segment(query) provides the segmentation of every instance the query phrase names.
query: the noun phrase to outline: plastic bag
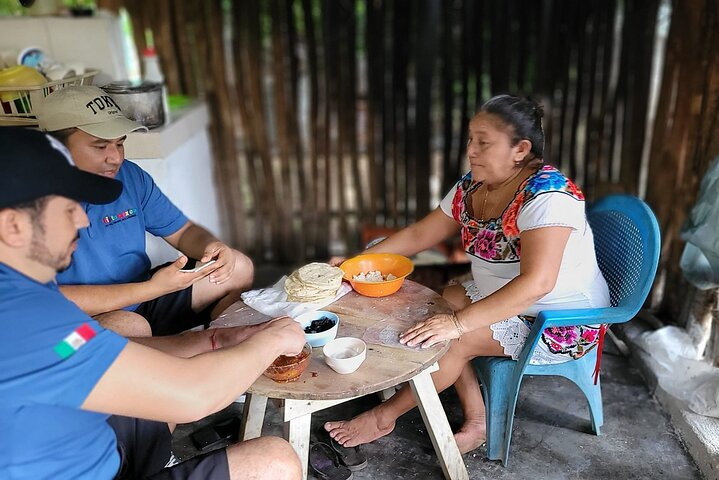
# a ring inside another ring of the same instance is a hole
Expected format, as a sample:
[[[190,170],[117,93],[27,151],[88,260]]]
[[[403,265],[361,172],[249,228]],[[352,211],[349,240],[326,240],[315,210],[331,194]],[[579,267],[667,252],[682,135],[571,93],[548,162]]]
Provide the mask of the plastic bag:
[[[650,356],[652,365],[658,381],[662,389],[679,400],[695,413],[706,416],[719,417],[719,368],[714,367],[701,360],[696,348],[693,344],[690,336],[683,329],[673,326],[668,326],[652,332],[647,332],[640,338],[638,343]]]
[[[700,185],[700,191],[695,205],[692,209],[680,234],[681,238],[687,242],[680,261],[680,266],[687,280],[700,289],[705,290],[719,286],[719,157],[717,157],[707,171]]]
[[[294,318],[304,313],[319,310],[332,303],[351,291],[352,287],[344,281],[334,296],[317,302],[292,302],[288,301],[284,286],[287,276],[284,276],[271,287],[253,290],[242,293],[241,297],[245,304],[262,313],[271,317],[286,315]]]

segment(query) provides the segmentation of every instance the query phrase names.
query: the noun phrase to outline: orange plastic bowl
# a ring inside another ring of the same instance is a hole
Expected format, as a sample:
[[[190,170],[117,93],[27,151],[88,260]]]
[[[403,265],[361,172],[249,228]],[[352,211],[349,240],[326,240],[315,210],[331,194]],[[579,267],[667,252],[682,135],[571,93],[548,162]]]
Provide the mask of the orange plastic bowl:
[[[345,261],[340,266],[344,273],[344,279],[350,283],[355,291],[362,295],[372,297],[381,297],[390,295],[399,290],[406,276],[412,273],[414,266],[410,259],[401,255],[386,253],[371,253],[356,256]],[[389,281],[379,282],[367,282],[354,280],[353,276],[366,272],[379,270],[383,275],[392,274],[398,278]]]

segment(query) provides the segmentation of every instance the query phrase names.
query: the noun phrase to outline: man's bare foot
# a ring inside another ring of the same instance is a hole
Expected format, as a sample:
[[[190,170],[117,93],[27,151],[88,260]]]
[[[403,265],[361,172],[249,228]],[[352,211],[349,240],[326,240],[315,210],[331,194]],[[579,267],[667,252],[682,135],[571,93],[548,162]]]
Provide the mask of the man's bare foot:
[[[486,440],[486,427],[485,418],[483,417],[475,420],[466,421],[462,426],[459,431],[454,434],[455,440],[459,449],[462,454],[472,451],[480,447]]]
[[[345,447],[353,447],[362,444],[369,443],[392,432],[395,426],[395,421],[386,422],[382,420],[377,408],[374,408],[356,417],[349,421],[327,422],[324,427],[332,438]]]

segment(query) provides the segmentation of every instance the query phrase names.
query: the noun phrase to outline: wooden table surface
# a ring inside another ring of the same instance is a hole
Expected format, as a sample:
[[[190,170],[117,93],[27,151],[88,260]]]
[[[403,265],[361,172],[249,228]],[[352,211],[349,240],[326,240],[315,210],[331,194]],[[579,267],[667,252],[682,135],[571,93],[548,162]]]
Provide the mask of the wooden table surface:
[[[407,381],[411,388],[445,477],[452,480],[468,480],[468,474],[432,380],[430,373],[438,368],[437,362],[449,347],[449,342],[443,342],[427,349],[409,348],[398,343],[398,336],[412,325],[437,313],[451,313],[451,307],[439,294],[414,282],[406,280],[399,291],[387,297],[375,298],[361,296],[353,291],[323,309],[337,313],[340,319],[337,337],[355,337],[364,339],[368,347],[367,358],[355,373],[343,375],[334,372],[324,361],[321,347],[313,349],[310,365],[295,382],[277,383],[262,375],[248,390],[243,412],[243,420],[240,438],[246,440],[261,436],[268,398],[280,399],[287,438],[297,453],[302,465],[303,479],[307,479],[311,418],[313,413],[363,395],[380,391]],[[258,324],[270,318],[238,301],[211,324],[215,327]]]
[[[299,379],[288,383],[277,383],[262,375],[252,386],[248,392],[272,398],[282,398],[312,400],[332,400],[359,396],[383,390],[408,380],[440,359],[450,345],[447,341],[426,349],[409,348],[396,342],[398,334],[410,326],[437,313],[451,313],[451,308],[445,300],[435,292],[417,283],[407,280],[398,292],[387,297],[373,298],[362,296],[352,291],[324,309],[338,314],[340,321],[337,337],[355,337],[364,339],[368,347],[367,358],[356,372],[344,375],[336,373],[325,363],[321,347],[313,348],[311,363]],[[260,323],[270,318],[241,303],[237,302],[211,324],[217,327]]]

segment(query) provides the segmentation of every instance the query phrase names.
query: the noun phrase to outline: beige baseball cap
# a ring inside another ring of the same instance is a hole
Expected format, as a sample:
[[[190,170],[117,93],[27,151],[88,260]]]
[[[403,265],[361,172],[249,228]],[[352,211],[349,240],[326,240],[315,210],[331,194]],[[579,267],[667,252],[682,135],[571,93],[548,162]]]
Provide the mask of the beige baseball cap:
[[[111,140],[122,137],[133,131],[142,130],[147,131],[146,127],[125,117],[117,103],[103,90],[94,86],[77,86],[59,89],[44,98],[35,111],[40,127],[43,131],[56,131],[75,127],[89,134],[99,138]]]

